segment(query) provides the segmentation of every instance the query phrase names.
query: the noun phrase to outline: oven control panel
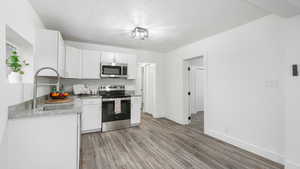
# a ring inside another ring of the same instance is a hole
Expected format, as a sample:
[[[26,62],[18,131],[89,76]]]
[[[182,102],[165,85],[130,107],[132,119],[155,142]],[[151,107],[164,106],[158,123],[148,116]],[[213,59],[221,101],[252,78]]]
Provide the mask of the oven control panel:
[[[117,91],[115,90],[120,91],[125,90],[125,85],[104,85],[99,87],[100,91]]]

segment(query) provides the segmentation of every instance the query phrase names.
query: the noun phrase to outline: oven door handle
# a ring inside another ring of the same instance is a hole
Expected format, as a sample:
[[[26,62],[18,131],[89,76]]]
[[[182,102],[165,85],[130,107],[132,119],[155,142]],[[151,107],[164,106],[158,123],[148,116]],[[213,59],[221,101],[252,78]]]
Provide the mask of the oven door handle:
[[[127,100],[131,100],[131,98],[116,98],[118,99],[114,98],[103,98],[102,101],[103,102],[113,101],[118,100],[122,100],[120,101]]]

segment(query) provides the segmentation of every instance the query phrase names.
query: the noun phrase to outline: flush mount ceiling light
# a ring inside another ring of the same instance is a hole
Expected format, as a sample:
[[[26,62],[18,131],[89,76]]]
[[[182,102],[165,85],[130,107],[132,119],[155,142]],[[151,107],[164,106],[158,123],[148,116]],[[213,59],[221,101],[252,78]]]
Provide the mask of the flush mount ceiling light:
[[[140,27],[136,27],[131,33],[131,37],[134,39],[141,40],[145,40],[149,38],[149,33],[147,29]]]

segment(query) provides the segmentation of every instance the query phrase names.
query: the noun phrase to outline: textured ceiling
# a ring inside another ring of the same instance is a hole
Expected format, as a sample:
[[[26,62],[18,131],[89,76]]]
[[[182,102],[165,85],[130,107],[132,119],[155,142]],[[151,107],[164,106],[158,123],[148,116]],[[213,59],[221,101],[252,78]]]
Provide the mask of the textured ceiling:
[[[283,17],[291,17],[300,14],[300,0],[247,0],[250,2],[266,10]]]
[[[63,35],[64,39],[86,42],[98,43],[110,45],[163,52],[167,52],[182,46],[207,37],[217,33],[222,32],[264,16],[268,14],[266,11],[252,4],[245,0],[29,0],[37,12],[48,29],[52,29],[60,31]],[[150,35],[150,39],[143,41],[130,39],[129,32],[136,26],[140,26],[149,29]]]

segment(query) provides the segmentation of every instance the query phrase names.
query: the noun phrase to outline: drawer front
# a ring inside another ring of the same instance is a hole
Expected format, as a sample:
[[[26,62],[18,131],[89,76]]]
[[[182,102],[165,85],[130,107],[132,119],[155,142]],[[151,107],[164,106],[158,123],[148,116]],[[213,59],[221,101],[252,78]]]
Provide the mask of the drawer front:
[[[83,106],[84,105],[100,105],[101,107],[101,102],[102,104],[101,99],[82,99]]]

